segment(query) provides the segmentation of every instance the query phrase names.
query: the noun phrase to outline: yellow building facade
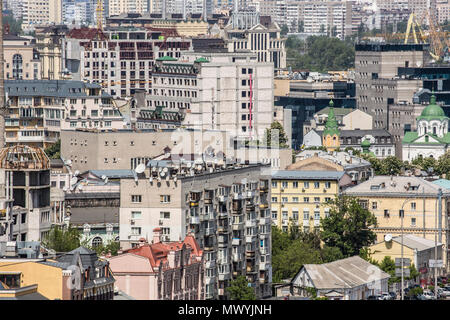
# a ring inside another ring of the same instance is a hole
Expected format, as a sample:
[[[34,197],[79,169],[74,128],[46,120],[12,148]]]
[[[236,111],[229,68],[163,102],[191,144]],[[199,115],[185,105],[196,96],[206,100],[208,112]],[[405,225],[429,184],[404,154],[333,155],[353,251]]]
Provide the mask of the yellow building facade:
[[[302,231],[308,232],[320,229],[320,218],[324,218],[328,215],[330,208],[326,203],[336,197],[340,192],[342,186],[347,185],[351,183],[351,179],[345,172],[333,171],[307,171],[286,170],[282,171],[278,171],[272,175],[271,198],[272,221],[281,229],[287,230],[290,222],[299,226]]]
[[[450,213],[449,208],[449,195],[444,193],[441,199],[441,216],[439,219],[438,212],[439,205],[438,198],[438,186],[432,183],[418,177],[384,176],[376,176],[368,180],[343,192],[347,195],[357,197],[361,205],[371,211],[377,219],[377,226],[373,230],[377,235],[376,243],[380,243],[384,241],[386,235],[397,236],[401,235],[402,229],[402,218],[400,213],[403,209],[403,233],[413,235],[434,241],[436,233],[439,242],[443,243],[443,252],[444,266],[448,269],[448,256],[447,252],[448,244],[448,217]],[[439,224],[441,230],[439,234]]]
[[[25,287],[35,285],[37,284],[37,292],[51,300],[58,299],[63,299],[63,293],[64,289],[63,282],[63,270],[60,268],[43,264],[35,261],[25,261],[18,259],[0,259],[0,275],[6,273],[15,273],[20,274],[20,287]]]

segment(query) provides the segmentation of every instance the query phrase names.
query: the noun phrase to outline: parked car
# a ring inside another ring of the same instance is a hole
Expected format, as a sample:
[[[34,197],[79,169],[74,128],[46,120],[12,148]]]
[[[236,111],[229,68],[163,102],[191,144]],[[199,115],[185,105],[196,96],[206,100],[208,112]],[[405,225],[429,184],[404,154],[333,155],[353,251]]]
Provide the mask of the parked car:
[[[384,300],[380,297],[382,296],[376,295],[372,295],[368,297],[367,300]]]
[[[392,300],[391,295],[388,293],[382,293],[381,295],[381,299],[379,300]]]
[[[422,294],[425,298],[427,300],[436,300],[436,299],[434,294],[435,293],[430,290],[424,290],[423,294]]]
[[[397,296],[398,295],[394,292],[389,292],[390,297],[391,295],[391,300],[396,300]]]

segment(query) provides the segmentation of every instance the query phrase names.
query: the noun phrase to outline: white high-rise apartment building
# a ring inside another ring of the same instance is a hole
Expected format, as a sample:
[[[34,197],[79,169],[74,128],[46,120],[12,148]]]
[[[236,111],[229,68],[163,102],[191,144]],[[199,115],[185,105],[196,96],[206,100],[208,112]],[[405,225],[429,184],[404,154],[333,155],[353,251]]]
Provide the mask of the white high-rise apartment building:
[[[148,7],[149,1],[147,0],[109,0],[109,16],[112,16],[119,15],[122,13],[138,13],[142,14],[145,13],[149,11],[149,5]]]
[[[179,60],[167,57],[161,58],[157,60],[152,72],[152,94],[149,107],[163,106],[167,111],[180,111],[186,114],[182,124],[188,128],[204,130],[221,130],[226,131],[239,140],[258,139],[262,140],[265,131],[273,121],[273,78],[274,68],[272,62],[258,62],[256,55],[252,53],[208,52],[197,53],[193,52],[183,52]]]
[[[27,31],[33,30],[36,25],[42,25],[61,24],[62,20],[62,0],[22,0],[22,15],[23,13],[22,30]]]

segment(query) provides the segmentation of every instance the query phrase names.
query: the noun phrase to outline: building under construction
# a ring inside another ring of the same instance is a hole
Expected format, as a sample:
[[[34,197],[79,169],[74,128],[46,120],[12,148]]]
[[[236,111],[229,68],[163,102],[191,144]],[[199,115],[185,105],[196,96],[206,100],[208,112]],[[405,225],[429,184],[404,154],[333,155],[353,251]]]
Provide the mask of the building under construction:
[[[67,58],[70,71],[76,80],[80,80],[102,84],[104,89],[114,97],[124,97],[134,95],[137,89],[142,89],[151,94],[151,69],[156,58],[164,56],[180,57],[182,51],[189,50],[192,46],[192,40],[179,36],[174,28],[152,28],[140,29],[114,28],[104,31],[97,29],[82,28],[72,30],[67,36]]]
[[[0,200],[1,209],[0,212],[0,222],[1,228],[0,237],[7,237],[7,241],[39,241],[43,239],[50,229],[52,224],[53,218],[51,214],[50,201],[50,160],[42,149],[23,145],[15,145],[17,146],[8,147],[1,149],[0,154]]]

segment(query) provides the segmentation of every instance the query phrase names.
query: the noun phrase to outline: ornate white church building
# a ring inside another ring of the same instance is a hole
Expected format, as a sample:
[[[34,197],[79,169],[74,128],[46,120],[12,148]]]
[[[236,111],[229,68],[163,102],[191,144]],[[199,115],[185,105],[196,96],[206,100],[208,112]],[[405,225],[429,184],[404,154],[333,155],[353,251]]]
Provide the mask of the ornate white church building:
[[[444,110],[440,106],[436,104],[436,98],[433,94],[430,100],[430,104],[425,108],[417,119],[417,132],[406,132],[402,142],[402,150],[403,160],[410,161],[418,157],[422,156],[423,158],[430,157],[437,159],[444,154],[450,147],[450,134],[448,130],[449,117],[445,116]]]

